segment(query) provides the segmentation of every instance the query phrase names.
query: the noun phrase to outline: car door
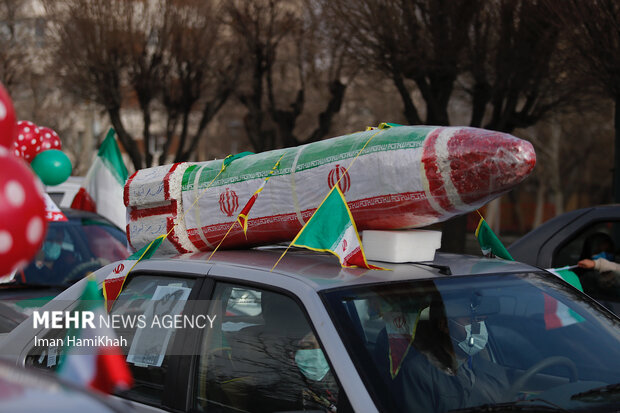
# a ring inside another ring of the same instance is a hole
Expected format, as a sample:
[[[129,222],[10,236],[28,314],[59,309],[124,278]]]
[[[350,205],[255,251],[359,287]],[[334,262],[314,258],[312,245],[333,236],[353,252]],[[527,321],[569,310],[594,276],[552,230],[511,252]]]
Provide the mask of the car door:
[[[116,320],[122,320],[113,325],[116,337],[120,339],[120,350],[124,354],[134,382],[129,390],[117,392],[116,397],[130,401],[136,412],[165,411],[178,411],[186,406],[186,395],[190,379],[186,367],[193,355],[197,353],[198,335],[195,328],[177,327],[162,320],[170,320],[179,315],[191,316],[202,310],[196,305],[204,283],[204,278],[195,274],[146,271],[137,271],[128,276],[123,289],[111,308],[110,315]],[[60,359],[64,354],[65,348],[52,343],[67,336],[67,329],[51,329],[40,335],[42,345],[36,345],[29,350],[24,364],[55,370]],[[152,322],[156,319],[160,320],[158,324]],[[66,310],[72,309],[74,302]]]
[[[191,408],[198,412],[220,411],[225,412],[249,411],[256,412],[293,411],[352,411],[347,398],[338,380],[301,302],[288,292],[270,286],[229,280],[215,282],[208,313],[216,316],[212,327],[203,330],[199,354],[195,367],[195,386]]]

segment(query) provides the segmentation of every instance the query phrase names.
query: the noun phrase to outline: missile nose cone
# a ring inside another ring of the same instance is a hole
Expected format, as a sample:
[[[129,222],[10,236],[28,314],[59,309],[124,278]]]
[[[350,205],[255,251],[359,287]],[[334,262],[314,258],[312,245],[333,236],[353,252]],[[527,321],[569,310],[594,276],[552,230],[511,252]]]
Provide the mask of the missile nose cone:
[[[526,178],[534,168],[536,161],[536,155],[531,143],[505,133],[473,128],[440,128],[432,133],[424,144],[423,167],[428,182],[429,194],[440,208],[446,211],[458,211],[481,206],[502,193],[507,191]]]

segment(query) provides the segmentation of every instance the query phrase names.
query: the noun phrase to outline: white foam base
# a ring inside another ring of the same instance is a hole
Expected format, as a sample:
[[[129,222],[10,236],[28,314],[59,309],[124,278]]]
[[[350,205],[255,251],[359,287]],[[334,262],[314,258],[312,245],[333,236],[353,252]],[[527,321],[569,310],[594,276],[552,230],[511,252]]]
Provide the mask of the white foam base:
[[[370,230],[362,231],[362,242],[366,258],[370,260],[398,263],[409,262],[432,261],[435,255],[435,251],[441,247],[441,232],[428,230],[396,230],[390,231]]]

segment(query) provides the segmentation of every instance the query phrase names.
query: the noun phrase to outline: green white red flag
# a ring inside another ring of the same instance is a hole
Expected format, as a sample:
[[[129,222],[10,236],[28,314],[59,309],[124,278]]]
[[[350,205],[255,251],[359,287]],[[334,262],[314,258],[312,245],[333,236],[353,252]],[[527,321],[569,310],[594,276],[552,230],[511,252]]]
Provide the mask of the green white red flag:
[[[545,329],[548,330],[564,327],[584,321],[584,318],[560,301],[552,297],[545,293],[543,293],[544,299],[544,315]]]
[[[105,307],[108,312],[110,311],[115,300],[120,293],[124,285],[127,276],[137,263],[143,259],[148,259],[155,254],[158,248],[168,235],[165,234],[158,237],[149,244],[145,246],[131,255],[125,260],[115,266],[110,275],[104,280],[103,289],[103,293],[105,300]]]
[[[94,347],[89,347],[88,353],[84,353],[84,350],[78,351],[79,347],[68,347],[60,362],[58,374],[65,380],[78,385],[109,393],[119,390],[129,389],[133,384],[133,378],[119,347],[113,344],[117,341],[114,331],[100,322],[100,317],[105,315],[103,300],[94,278],[88,278],[76,311],[91,311],[94,315],[93,328],[86,325],[70,329],[67,338],[71,337],[77,340],[92,340],[97,343],[101,342],[102,337],[105,344]]]
[[[328,195],[296,236],[291,245],[302,247],[317,251],[330,252],[338,257],[342,267],[350,267],[355,266],[370,269],[383,269],[367,263],[360,238],[351,213],[339,185],[335,184]]]
[[[561,278],[565,281],[570,284],[574,287],[583,292],[583,287],[579,278],[579,277],[571,270],[578,267],[576,265],[572,266],[568,266],[557,268],[551,268],[546,270]]]
[[[125,166],[120,150],[116,141],[114,128],[110,130],[100,147],[96,158],[89,170],[81,187],[72,202],[71,208],[80,209],[95,212],[105,217],[121,228],[126,228],[126,210],[123,198],[124,185],[128,177],[128,172]]]
[[[514,260],[503,244],[496,235],[484,219],[481,216],[479,223],[475,232],[475,236],[478,241],[481,248],[482,252],[485,257],[494,256],[508,260]]]
[[[393,380],[396,377],[411,346],[415,337],[417,327],[420,317],[421,312],[413,313],[408,313],[399,309],[389,311],[382,311],[387,333],[389,349],[388,354],[390,365],[390,373]]]

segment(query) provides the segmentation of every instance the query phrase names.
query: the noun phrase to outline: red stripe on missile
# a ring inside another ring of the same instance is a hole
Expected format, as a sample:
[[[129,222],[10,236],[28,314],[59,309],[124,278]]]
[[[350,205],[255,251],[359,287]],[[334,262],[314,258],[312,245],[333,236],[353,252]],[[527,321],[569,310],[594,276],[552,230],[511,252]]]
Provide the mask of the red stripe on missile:
[[[176,228],[174,222],[174,217],[167,217],[167,231],[168,235],[166,238],[176,249],[180,253],[187,253],[191,252],[183,247],[180,242],[176,233]]]
[[[125,184],[123,194],[124,203],[127,208],[129,205],[129,196],[130,198],[129,191],[130,187],[133,180],[135,178],[139,171],[136,171],[130,176]]]
[[[173,165],[164,178],[164,199],[169,200],[170,198],[170,185],[169,181],[171,176],[176,169],[181,163],[174,163]]]

